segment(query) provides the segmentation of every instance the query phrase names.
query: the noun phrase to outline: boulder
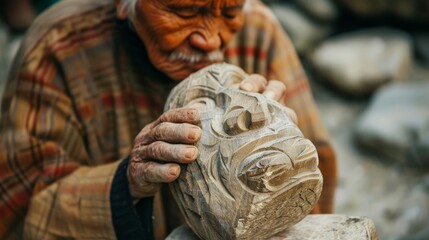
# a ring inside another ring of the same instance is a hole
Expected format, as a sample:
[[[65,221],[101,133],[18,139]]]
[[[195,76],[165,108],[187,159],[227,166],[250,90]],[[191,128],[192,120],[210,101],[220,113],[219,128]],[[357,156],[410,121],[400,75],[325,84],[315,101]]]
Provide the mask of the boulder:
[[[397,18],[422,25],[423,24],[429,24],[429,1],[425,0],[358,0],[360,1],[352,0],[335,0],[340,4],[345,7],[352,12],[359,16],[364,17],[378,17],[393,16]]]
[[[380,89],[372,100],[369,107],[358,122],[356,129],[356,140],[363,146],[373,150],[391,159],[402,162],[409,166],[420,168],[429,166],[429,81],[419,82],[395,83]]]
[[[382,28],[373,28],[344,34],[328,39],[315,49],[310,58],[316,72],[322,80],[326,80],[334,86],[352,95],[365,95],[371,93],[381,85],[391,81],[402,80],[408,76],[412,62],[412,50],[410,37],[406,33],[397,30]]]
[[[310,0],[295,0],[296,4],[301,7],[304,11],[314,18],[320,21],[327,22],[331,22],[337,18],[338,14],[338,10],[335,4],[330,0],[316,0],[318,1]]]
[[[281,24],[291,39],[298,52],[302,54],[305,54],[311,51],[317,43],[330,33],[330,28],[326,26],[317,23],[313,21],[304,14],[296,5],[289,3],[273,3],[269,5],[278,19]]]
[[[427,32],[420,32],[415,35],[415,41],[417,54],[424,64],[429,65],[429,33]]]

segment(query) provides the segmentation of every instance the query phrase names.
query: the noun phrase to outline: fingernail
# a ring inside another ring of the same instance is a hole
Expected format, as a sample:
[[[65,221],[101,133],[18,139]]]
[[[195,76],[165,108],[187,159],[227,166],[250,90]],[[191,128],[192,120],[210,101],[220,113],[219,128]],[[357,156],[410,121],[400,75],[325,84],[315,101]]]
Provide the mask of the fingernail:
[[[249,83],[243,83],[245,84],[241,84],[240,88],[245,91],[252,92],[253,90],[253,85]]]
[[[177,176],[179,172],[179,167],[175,166],[173,166],[168,169],[168,173],[172,176]]]
[[[275,93],[271,91],[268,91],[263,94],[263,95],[270,99],[275,99],[276,94]]]
[[[193,129],[189,131],[188,138],[188,139],[193,141],[197,140],[200,136],[201,131],[200,128],[196,127],[193,128]]]
[[[195,147],[190,147],[186,149],[185,152],[185,158],[190,159],[195,159],[195,156],[197,151],[196,151]]]

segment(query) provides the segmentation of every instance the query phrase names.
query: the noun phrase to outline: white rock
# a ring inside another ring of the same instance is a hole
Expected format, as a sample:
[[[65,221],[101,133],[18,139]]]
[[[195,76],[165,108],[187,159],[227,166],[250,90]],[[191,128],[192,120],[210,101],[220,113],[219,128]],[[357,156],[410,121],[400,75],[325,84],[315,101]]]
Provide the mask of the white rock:
[[[330,22],[336,19],[338,15],[338,10],[335,4],[330,0],[295,0],[296,3],[313,17],[319,20],[327,22]]]
[[[279,20],[281,24],[291,39],[294,45],[299,53],[306,53],[312,50],[317,42],[318,42],[327,35],[331,31],[328,27],[315,23],[306,16],[295,6],[291,4],[287,3],[275,3],[269,5]]]
[[[371,104],[358,123],[356,130],[356,136],[358,140],[362,145],[372,149],[392,159],[403,162],[410,166],[419,167],[429,167],[429,81],[423,82],[412,82],[392,84],[383,88],[378,91]]]
[[[409,74],[412,60],[411,41],[407,34],[400,31],[392,30],[381,28],[377,28],[348,33],[333,38],[326,41],[316,48],[311,57],[311,60],[317,73],[321,75],[321,78],[327,81],[346,92],[355,95],[361,95],[370,93],[381,85],[387,82],[406,78]]]

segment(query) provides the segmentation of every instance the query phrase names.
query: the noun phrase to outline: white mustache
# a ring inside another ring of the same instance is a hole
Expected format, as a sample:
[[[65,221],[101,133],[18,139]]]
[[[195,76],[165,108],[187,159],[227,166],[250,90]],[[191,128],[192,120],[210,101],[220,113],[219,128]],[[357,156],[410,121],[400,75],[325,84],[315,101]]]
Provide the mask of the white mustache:
[[[224,57],[223,53],[220,50],[216,50],[208,53],[200,53],[196,52],[190,53],[186,53],[178,51],[175,51],[170,54],[169,59],[172,62],[177,60],[181,61],[185,61],[190,63],[192,64],[197,63],[203,60],[206,60],[210,62],[216,62],[223,61]]]

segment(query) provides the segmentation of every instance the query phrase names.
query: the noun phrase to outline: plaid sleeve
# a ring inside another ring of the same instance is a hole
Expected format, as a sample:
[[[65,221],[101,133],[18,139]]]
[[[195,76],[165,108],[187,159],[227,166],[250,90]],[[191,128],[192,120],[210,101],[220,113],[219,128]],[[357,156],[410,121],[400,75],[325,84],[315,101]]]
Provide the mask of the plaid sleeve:
[[[60,81],[55,63],[47,56],[39,58],[31,54],[26,59],[12,75],[13,80],[9,82],[2,104],[2,117],[0,133],[0,216],[0,238],[17,233],[24,227],[23,233],[25,238],[48,239],[53,237],[74,238],[92,238],[96,237],[111,238],[115,236],[111,219],[110,200],[110,191],[112,179],[117,168],[118,162],[97,167],[88,167],[88,156],[85,147],[82,127],[73,111],[73,103],[68,97]]]
[[[324,177],[324,181],[322,195],[314,212],[331,213],[333,209],[334,190],[336,185],[337,169],[336,159],[327,132],[320,119],[318,111],[315,105],[307,78],[299,59],[291,42],[281,27],[276,18],[270,9],[257,0],[248,0],[245,6],[245,25],[227,48],[225,54],[227,61],[241,67],[248,73],[257,73],[265,76],[269,79],[276,79],[284,82],[287,88],[286,93],[281,102],[295,111],[298,117],[298,125],[304,135],[314,143],[317,149],[319,157],[319,167]]]
[[[129,193],[126,175],[127,160],[117,161],[107,164],[100,164],[108,161],[104,159],[93,159],[88,152],[89,145],[85,137],[85,131],[81,119],[77,116],[73,101],[67,92],[66,81],[62,78],[61,69],[53,56],[47,53],[42,54],[37,51],[27,51],[25,58],[19,55],[2,101],[2,116],[0,130],[0,239],[10,238],[43,239],[69,238],[78,239],[132,239],[128,237],[151,236],[152,199],[144,199],[134,206]],[[41,49],[46,49],[41,42]]]

